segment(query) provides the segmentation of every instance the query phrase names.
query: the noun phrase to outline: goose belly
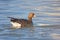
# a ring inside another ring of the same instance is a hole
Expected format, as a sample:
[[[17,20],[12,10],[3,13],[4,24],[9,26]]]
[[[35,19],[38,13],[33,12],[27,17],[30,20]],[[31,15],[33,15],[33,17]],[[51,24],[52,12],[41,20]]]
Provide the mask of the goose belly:
[[[21,28],[21,24],[20,24],[16,22],[11,22],[12,26],[17,28]]]

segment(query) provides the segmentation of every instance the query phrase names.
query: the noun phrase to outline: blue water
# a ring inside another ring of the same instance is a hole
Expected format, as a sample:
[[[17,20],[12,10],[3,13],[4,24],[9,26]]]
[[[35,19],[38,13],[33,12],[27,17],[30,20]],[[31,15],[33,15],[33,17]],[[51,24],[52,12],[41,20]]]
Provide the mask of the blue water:
[[[60,40],[60,0],[0,0],[0,40]],[[13,17],[27,19],[29,12],[34,12],[36,16],[37,17],[33,18],[34,27],[29,27],[27,28],[28,27],[17,29],[15,29],[11,28],[10,19],[6,17]]]

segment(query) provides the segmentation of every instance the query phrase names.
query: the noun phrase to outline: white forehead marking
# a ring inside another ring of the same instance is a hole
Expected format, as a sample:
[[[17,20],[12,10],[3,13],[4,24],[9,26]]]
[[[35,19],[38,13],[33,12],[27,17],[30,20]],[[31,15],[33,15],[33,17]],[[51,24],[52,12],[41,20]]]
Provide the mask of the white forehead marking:
[[[36,15],[32,16],[35,17],[36,17]]]

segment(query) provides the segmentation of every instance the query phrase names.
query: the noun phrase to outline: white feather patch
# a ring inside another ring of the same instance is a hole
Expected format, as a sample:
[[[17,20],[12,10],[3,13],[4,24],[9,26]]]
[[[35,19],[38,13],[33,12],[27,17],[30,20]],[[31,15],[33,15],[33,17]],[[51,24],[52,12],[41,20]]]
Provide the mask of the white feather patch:
[[[21,28],[21,24],[20,24],[16,22],[12,22],[10,23],[14,26],[13,27],[17,28]]]

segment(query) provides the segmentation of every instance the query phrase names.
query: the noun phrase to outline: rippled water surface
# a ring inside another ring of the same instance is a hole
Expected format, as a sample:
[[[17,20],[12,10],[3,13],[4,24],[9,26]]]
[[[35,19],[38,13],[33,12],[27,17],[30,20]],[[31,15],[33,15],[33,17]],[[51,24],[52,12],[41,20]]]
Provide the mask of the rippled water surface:
[[[0,0],[0,40],[60,40],[60,0]],[[37,17],[33,18],[34,27],[26,27],[18,29],[11,28],[10,19],[6,17],[11,17],[22,18],[27,19],[27,17],[29,13],[29,12],[33,12],[37,15],[35,16]]]

